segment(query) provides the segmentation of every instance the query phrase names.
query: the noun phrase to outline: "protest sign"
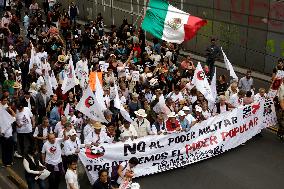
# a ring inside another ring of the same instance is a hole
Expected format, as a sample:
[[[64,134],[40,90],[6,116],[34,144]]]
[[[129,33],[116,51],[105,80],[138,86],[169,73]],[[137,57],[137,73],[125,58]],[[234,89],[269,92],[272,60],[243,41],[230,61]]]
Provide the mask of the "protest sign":
[[[112,144],[103,144],[98,147],[102,149],[100,153],[93,152],[90,148],[82,149],[79,156],[85,168],[91,184],[97,179],[98,171],[103,168],[112,170],[111,169],[122,162],[129,160],[132,157],[137,157],[140,163],[135,169],[135,177],[138,177],[153,174],[169,170],[187,165],[216,156],[240,145],[250,139],[257,134],[264,128],[268,126],[266,122],[266,117],[273,117],[272,111],[266,111],[265,107],[267,108],[266,102],[261,102],[246,106],[240,107],[216,116],[212,117],[205,121],[196,124],[187,132],[183,132],[164,135],[153,135],[140,138],[133,141],[120,142]]]
[[[132,74],[132,81],[139,81],[139,71],[133,71]]]

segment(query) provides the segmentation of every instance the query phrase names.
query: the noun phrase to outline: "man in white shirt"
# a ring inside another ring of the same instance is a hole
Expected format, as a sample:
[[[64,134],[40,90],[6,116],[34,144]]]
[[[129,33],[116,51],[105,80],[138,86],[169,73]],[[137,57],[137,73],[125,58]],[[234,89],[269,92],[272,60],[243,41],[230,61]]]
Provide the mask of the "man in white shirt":
[[[243,90],[247,92],[247,91],[251,91],[253,88],[253,78],[251,76],[251,72],[252,71],[248,70],[245,77],[241,78],[239,81],[239,89]]]
[[[175,103],[176,104],[180,103],[178,102],[184,99],[184,96],[183,98],[182,94],[178,88],[176,87],[174,91],[168,94],[167,98],[171,98]]]
[[[190,126],[191,126],[195,125],[197,121],[196,120],[190,113],[190,108],[188,106],[184,106],[182,110],[183,110],[186,115],[185,119],[187,119]]]
[[[64,171],[63,168],[62,159],[61,155],[62,155],[61,145],[64,139],[60,138],[56,138],[54,134],[48,134],[48,140],[44,143],[41,153],[42,151],[42,160],[46,166],[47,170],[51,172],[50,176],[48,178],[49,185],[49,189],[58,189],[59,187],[60,180],[61,176]]]
[[[75,129],[71,129],[69,132],[69,139],[64,142],[64,148],[63,146],[64,150],[65,156],[78,155],[79,151],[80,153],[80,148],[84,147],[86,145],[82,144],[81,144],[80,140],[77,136],[77,133]]]
[[[21,103],[17,105],[16,121],[17,123],[17,135],[19,143],[20,150],[20,154],[22,155],[25,154],[25,146],[33,146],[34,142],[33,143],[33,138],[32,131],[35,124],[33,117],[33,115],[31,111],[28,107],[24,107]],[[24,140],[28,140],[29,142],[29,144],[27,145]]]
[[[42,123],[42,124],[37,126],[34,131],[33,136],[36,140],[37,144],[39,150],[41,150],[44,143],[46,142],[48,134],[51,133],[53,133],[52,127],[49,125],[49,121],[47,117],[44,117]]]
[[[245,96],[246,92],[243,90],[239,90],[239,91],[238,93],[231,96],[229,102],[230,105],[234,108],[238,107],[243,105],[243,99]]]
[[[61,121],[56,124],[54,130],[55,135],[58,137],[60,134],[63,129],[64,131],[64,127],[67,122],[67,120],[66,116],[62,116],[61,119]]]
[[[137,133],[137,136],[138,138],[143,137],[148,135],[152,135],[154,134],[151,129],[150,122],[146,119],[147,115],[144,109],[139,109],[139,110],[134,112],[137,118],[135,118],[132,124],[135,129]]]
[[[2,97],[1,100],[0,106],[1,116],[3,116],[6,118],[4,121],[2,117],[0,128],[0,133],[3,137],[1,141],[2,153],[2,160],[3,166],[11,166],[13,161],[14,143],[14,141],[12,135],[12,126],[13,122],[17,119],[15,119],[16,114],[14,112],[10,107],[6,108],[3,107],[1,103],[4,101],[8,100],[7,97]]]
[[[78,189],[80,188],[78,180],[77,169],[77,163],[78,159],[77,156],[71,156],[68,160],[68,168],[66,172],[65,177],[67,188],[68,189]]]
[[[259,88],[259,93],[257,93],[254,97],[254,101],[256,102],[260,102],[264,100],[266,99],[264,98],[267,98],[266,90],[263,88]]]
[[[111,142],[111,138],[107,136],[106,132],[102,130],[102,125],[101,123],[96,121],[95,123],[90,123],[90,124],[93,128],[93,129],[86,137],[84,141],[85,144],[98,146],[99,145],[102,143],[109,143]]]
[[[125,120],[124,119],[124,124],[119,128],[121,132],[120,136],[120,140],[123,141],[125,141],[129,139],[133,139],[137,138],[137,133],[135,129],[130,123],[129,121]]]

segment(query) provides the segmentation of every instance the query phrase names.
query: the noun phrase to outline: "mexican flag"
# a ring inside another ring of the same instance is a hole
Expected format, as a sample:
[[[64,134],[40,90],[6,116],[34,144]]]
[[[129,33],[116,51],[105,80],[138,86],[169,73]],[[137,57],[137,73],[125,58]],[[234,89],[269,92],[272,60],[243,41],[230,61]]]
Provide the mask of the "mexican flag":
[[[148,4],[148,8],[142,24],[142,29],[150,33],[154,36],[165,41],[179,44],[185,41],[193,38],[199,29],[205,25],[207,21],[197,17],[191,15],[172,6],[165,0],[150,0]]]

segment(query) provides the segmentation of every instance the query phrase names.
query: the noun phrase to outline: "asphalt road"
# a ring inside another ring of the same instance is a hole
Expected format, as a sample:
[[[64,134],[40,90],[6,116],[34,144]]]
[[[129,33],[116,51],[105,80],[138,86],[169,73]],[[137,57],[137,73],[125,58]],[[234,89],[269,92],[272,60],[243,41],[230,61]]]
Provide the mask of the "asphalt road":
[[[275,137],[277,136],[266,129],[263,133],[263,137],[256,137],[247,142],[245,146],[241,146],[216,157],[197,163],[187,166],[185,169],[181,168],[165,172],[136,179],[137,182],[141,184],[141,189],[174,189],[172,188],[185,189],[189,188],[196,189],[214,189],[218,188],[223,189],[227,188],[234,189],[266,189],[270,188],[277,189],[283,189],[284,165],[284,143],[280,141]],[[11,168],[23,179],[23,169],[22,162],[19,158]],[[79,182],[82,189],[90,189],[91,187],[86,176]],[[65,180],[62,180],[60,189],[66,189]],[[0,182],[0,188],[4,188],[5,184]],[[9,189],[6,186],[5,189]]]

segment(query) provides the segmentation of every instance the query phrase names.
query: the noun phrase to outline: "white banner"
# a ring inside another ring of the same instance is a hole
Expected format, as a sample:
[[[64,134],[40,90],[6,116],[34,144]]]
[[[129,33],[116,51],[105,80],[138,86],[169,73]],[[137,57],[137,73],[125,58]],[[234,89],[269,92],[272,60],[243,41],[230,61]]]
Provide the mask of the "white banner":
[[[82,149],[79,156],[85,168],[91,184],[97,179],[98,171],[103,168],[109,169],[123,162],[128,160],[132,157],[137,157],[141,163],[135,169],[135,177],[139,177],[169,170],[187,165],[216,156],[240,145],[259,133],[263,128],[267,127],[266,118],[273,116],[273,106],[266,105],[263,103],[254,104],[238,108],[233,110],[211,118],[195,125],[187,132],[176,133],[165,135],[159,135],[149,136],[130,141],[124,143],[120,142],[112,144],[103,144],[94,150],[89,149]],[[269,103],[268,100],[264,103]]]

